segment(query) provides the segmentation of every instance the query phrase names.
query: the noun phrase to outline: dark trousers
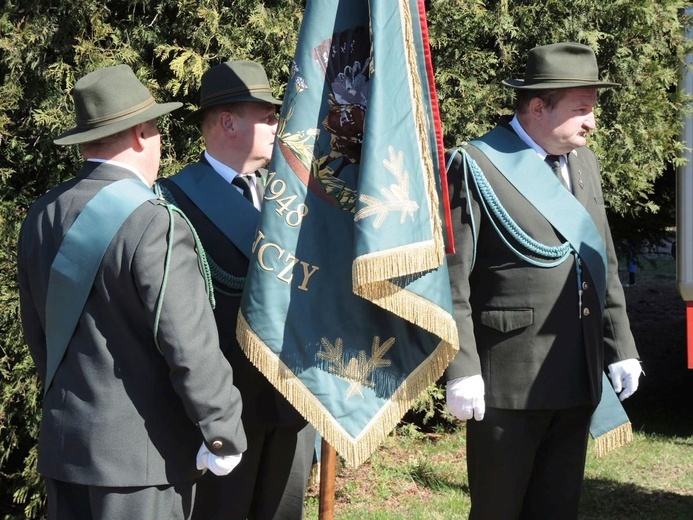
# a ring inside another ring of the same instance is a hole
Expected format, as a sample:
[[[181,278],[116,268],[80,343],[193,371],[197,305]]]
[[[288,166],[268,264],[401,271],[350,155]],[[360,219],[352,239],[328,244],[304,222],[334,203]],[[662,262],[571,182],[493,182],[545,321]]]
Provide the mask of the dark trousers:
[[[245,427],[248,447],[239,464],[228,476],[218,477],[208,472],[198,481],[197,496],[193,513],[193,520],[289,520],[300,520],[303,516],[303,501],[313,461],[316,431],[310,424],[302,425],[263,427]]]
[[[590,406],[562,410],[530,411],[487,408],[483,421],[467,420],[467,459],[472,507],[469,518],[473,520],[566,520],[577,519],[586,455],[590,419],[595,407]]]
[[[195,495],[195,485],[192,481],[179,484],[147,487],[103,487],[69,483],[49,478],[45,478],[48,501],[48,520],[112,520],[135,519],[186,520],[190,518]]]

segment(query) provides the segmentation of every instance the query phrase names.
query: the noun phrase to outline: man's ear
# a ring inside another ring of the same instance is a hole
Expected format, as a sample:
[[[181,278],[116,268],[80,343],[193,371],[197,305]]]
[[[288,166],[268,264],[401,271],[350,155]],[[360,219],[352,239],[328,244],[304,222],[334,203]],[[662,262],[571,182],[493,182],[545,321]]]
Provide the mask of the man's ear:
[[[147,133],[146,123],[140,123],[131,129],[133,141],[134,141],[133,146],[141,150],[145,146],[145,142],[148,136]]]
[[[232,113],[224,111],[219,113],[219,122],[224,130],[230,132],[234,133],[234,117]]]
[[[543,117],[545,109],[546,108],[543,100],[539,97],[535,97],[530,100],[529,104],[528,111],[534,119],[540,119]]]

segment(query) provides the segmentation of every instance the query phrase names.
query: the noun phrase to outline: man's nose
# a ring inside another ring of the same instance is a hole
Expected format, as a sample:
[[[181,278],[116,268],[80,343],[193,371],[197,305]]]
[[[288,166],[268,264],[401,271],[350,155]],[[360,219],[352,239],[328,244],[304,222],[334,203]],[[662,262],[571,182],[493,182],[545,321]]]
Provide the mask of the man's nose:
[[[583,126],[590,130],[592,130],[596,128],[596,120],[595,116],[593,112],[591,112],[585,119],[583,123]]]

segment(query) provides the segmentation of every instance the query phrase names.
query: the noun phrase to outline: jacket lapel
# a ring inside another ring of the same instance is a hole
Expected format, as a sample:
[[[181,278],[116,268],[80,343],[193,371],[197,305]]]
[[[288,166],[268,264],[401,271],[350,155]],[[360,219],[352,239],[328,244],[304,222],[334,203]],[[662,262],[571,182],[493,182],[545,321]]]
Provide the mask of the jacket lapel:
[[[583,207],[587,207],[589,198],[589,187],[587,184],[589,175],[587,173],[585,164],[580,158],[580,156],[576,150],[574,150],[567,155],[568,159],[568,168],[574,195]]]

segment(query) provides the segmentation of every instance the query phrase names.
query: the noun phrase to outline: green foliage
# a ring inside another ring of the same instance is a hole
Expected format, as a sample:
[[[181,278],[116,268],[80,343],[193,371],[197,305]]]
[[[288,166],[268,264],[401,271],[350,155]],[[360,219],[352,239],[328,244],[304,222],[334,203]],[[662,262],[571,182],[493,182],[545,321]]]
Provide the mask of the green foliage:
[[[35,465],[41,389],[20,332],[14,253],[17,233],[27,207],[43,192],[74,175],[80,160],[76,147],[58,148],[51,140],[74,123],[70,91],[77,78],[96,68],[127,62],[160,101],[183,100],[184,109],[161,122],[164,141],[162,175],[168,175],[200,153],[199,132],[182,124],[182,113],[196,107],[200,76],[212,65],[228,59],[251,59],[263,62],[279,97],[283,93],[306,0],[3,0],[0,17],[0,336],[0,373],[2,377],[0,404],[0,509],[7,518],[39,518],[43,513],[43,490]],[[682,145],[679,141],[683,96],[676,90],[682,58],[690,49],[682,34],[687,23],[678,12],[686,3],[678,0],[555,0],[512,2],[505,0],[432,0],[428,1],[430,34],[447,147],[478,135],[490,128],[501,114],[510,112],[512,91],[499,85],[502,79],[520,76],[527,50],[534,45],[569,39],[590,44],[596,51],[604,78],[620,82],[624,87],[602,93],[599,130],[591,141],[604,167],[605,193],[619,237],[656,237],[671,222],[672,188],[663,172],[676,166]],[[415,413],[434,423],[444,397],[440,388],[427,392]]]
[[[3,380],[0,400],[0,509],[5,518],[38,518],[44,514],[44,492],[36,467],[36,444],[40,414],[41,388],[23,339],[19,319],[15,258],[18,229],[27,208],[41,193],[74,175],[80,160],[77,147],[57,148],[51,140],[74,123],[70,90],[78,78],[96,68],[127,62],[159,101],[182,100],[188,110],[196,105],[200,76],[211,65],[230,59],[255,59],[264,63],[278,96],[288,76],[288,69],[298,34],[304,2],[300,0],[253,1],[167,0],[4,0],[0,18],[0,143],[0,279],[0,371]],[[193,128],[184,127],[178,115],[167,118],[159,125],[165,138],[161,174],[171,173],[199,154],[198,132]]]
[[[513,90],[500,85],[501,80],[522,77],[527,51],[535,46],[560,41],[574,41],[590,45],[596,52],[602,79],[621,83],[621,88],[602,90],[598,112],[598,128],[589,142],[601,160],[605,197],[617,243],[627,240],[656,242],[664,237],[665,228],[674,224],[673,201],[674,171],[681,163],[682,111],[687,98],[677,88],[685,55],[691,52],[691,42],[684,39],[684,29],[690,21],[680,12],[688,3],[677,0],[614,0],[578,0],[570,2],[559,0],[516,2],[501,1],[431,0],[429,14],[429,25],[436,69],[436,79],[447,148],[473,138],[494,126],[500,116],[512,112]]]
[[[452,431],[457,425],[458,421],[447,409],[445,405],[445,385],[440,383],[430,385],[426,391],[422,393],[407,413],[403,418],[398,428],[399,434],[419,438],[428,432]]]

